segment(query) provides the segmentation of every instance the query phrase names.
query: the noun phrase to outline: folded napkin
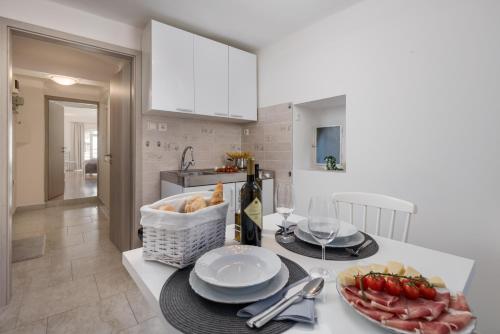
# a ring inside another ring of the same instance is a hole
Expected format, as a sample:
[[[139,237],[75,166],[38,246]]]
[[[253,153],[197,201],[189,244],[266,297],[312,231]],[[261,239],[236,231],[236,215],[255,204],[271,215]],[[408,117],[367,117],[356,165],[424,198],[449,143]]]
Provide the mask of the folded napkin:
[[[306,323],[315,323],[316,317],[314,303],[314,299],[303,299],[303,300],[292,305],[277,316],[272,320],[291,320]],[[254,303],[238,311],[237,316],[244,318],[250,318],[260,313],[276,303],[285,296],[286,292],[291,288],[301,283],[307,282],[311,278],[307,277],[286,287],[274,295],[266,299]]]

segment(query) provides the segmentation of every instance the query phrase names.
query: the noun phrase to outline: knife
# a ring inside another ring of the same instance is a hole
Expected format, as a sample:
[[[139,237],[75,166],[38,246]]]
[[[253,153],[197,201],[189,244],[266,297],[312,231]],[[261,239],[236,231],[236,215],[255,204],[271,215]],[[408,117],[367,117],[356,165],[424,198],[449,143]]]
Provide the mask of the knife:
[[[284,297],[270,307],[260,313],[249,319],[246,323],[250,328],[254,327],[255,322],[261,319],[278,308],[290,299],[297,295],[301,293],[306,284],[310,281],[310,277],[306,277],[298,282],[293,286],[289,288]]]

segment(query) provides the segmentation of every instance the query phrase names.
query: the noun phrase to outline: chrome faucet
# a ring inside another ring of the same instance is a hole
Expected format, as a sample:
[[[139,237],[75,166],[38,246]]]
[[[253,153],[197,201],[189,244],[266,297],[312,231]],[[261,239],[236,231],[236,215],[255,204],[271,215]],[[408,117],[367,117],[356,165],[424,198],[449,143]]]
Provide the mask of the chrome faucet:
[[[194,166],[195,165],[194,154],[194,150],[192,146],[187,146],[183,151],[181,160],[180,169],[183,171],[187,171],[190,166]],[[187,162],[185,161],[185,157],[188,150],[192,151],[191,152],[191,160]]]

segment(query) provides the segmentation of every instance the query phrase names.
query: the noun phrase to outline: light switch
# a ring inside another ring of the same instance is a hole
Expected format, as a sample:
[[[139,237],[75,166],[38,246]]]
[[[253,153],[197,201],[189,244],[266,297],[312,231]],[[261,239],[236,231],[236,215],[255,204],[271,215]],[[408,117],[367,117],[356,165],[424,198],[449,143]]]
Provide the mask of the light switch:
[[[157,123],[153,121],[148,121],[147,125],[147,129],[152,131],[156,131],[157,129]]]
[[[166,132],[167,130],[167,123],[165,122],[160,122],[162,123],[158,123],[158,131],[162,132]]]

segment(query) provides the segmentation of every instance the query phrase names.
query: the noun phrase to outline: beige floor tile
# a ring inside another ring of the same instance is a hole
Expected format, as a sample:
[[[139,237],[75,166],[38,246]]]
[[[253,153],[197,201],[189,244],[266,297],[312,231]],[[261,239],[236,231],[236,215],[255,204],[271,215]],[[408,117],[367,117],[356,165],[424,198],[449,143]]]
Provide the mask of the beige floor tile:
[[[100,297],[104,298],[124,292],[133,288],[135,288],[135,284],[127,272],[123,267],[104,272],[95,274],[95,277]]]
[[[156,315],[155,311],[151,308],[140,290],[136,286],[126,292],[126,296],[137,320],[140,323],[155,316]]]
[[[12,269],[15,273],[15,271],[20,271],[31,270],[46,267],[50,265],[50,257],[46,255],[43,256],[38,258],[15,263],[12,264]]]
[[[167,333],[167,329],[161,319],[157,317],[154,317],[136,326],[123,330],[118,333],[123,334],[163,334]]]
[[[70,310],[79,306],[98,301],[99,297],[96,284],[93,276],[80,279],[64,283],[43,289],[33,290],[28,291],[24,297],[22,305],[19,314],[18,322],[25,323],[41,319],[52,315]]]
[[[111,252],[119,253],[116,247],[108,241],[108,243],[85,243],[74,246],[71,246],[57,249],[53,249],[49,250],[47,254],[55,261],[69,261],[77,259],[86,257],[97,256],[103,252]]]
[[[71,227],[72,226],[76,226],[88,224],[93,222],[93,218],[88,216],[78,217],[77,215],[76,217],[62,218],[62,220],[65,226]]]
[[[62,235],[55,236],[51,235],[47,235],[47,247],[50,249],[59,249],[64,247],[75,246],[83,243],[84,242],[82,233],[78,233],[80,234]]]
[[[26,290],[41,289],[67,282],[72,280],[71,261],[55,261],[51,258],[49,262],[46,266],[29,269],[29,268],[22,270],[17,270],[13,272],[13,281],[14,285],[22,285]]]
[[[126,299],[122,293],[108,298],[98,302],[82,306],[70,311],[49,317],[48,322],[47,334],[100,334],[115,333],[122,329],[137,325],[137,323]]]
[[[72,261],[73,277],[75,278],[82,277],[112,270],[118,268],[122,268],[121,259],[121,253],[109,253],[105,252],[107,253],[102,253],[94,257],[89,257],[78,259]]]
[[[86,223],[68,227],[68,233],[70,234],[81,233],[99,230],[105,230],[109,231],[109,225],[107,222],[103,222],[91,220],[92,221],[90,221]]]
[[[36,321],[29,324],[26,324],[5,332],[0,332],[3,334],[46,334],[47,324],[47,319],[43,319],[43,320]]]
[[[0,333],[12,329],[16,327],[18,315],[22,304],[23,294],[24,290],[22,286],[18,286],[13,288],[12,298],[10,302],[7,306],[0,308]]]

